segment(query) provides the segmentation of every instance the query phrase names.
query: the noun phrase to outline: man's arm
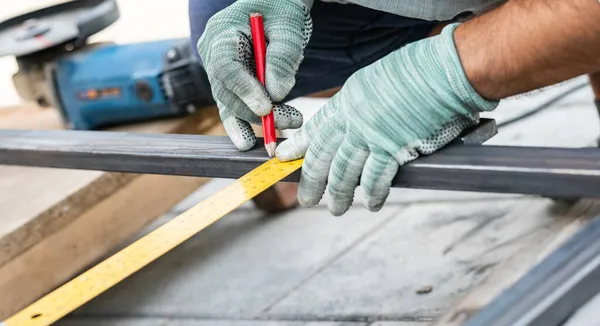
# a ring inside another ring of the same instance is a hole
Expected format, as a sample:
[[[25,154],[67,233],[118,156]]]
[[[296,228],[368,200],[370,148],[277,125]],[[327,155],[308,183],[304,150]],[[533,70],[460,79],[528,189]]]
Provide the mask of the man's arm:
[[[457,49],[467,77],[473,86],[483,97],[493,100],[497,100],[557,83],[584,74],[600,71],[600,2],[596,0],[573,0],[567,1],[545,0],[512,0],[497,9],[463,24],[456,29],[454,37]]]

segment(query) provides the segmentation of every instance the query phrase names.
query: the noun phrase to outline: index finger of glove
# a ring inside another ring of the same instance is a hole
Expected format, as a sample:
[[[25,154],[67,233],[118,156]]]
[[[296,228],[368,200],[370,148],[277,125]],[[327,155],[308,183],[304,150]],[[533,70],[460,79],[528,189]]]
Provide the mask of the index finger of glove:
[[[251,42],[243,32],[239,31],[230,31],[223,33],[217,38],[213,40],[207,58],[203,58],[208,77],[211,82],[219,82],[241,99],[252,112],[259,116],[264,116],[268,114],[272,108],[272,104],[263,85],[260,83],[254,74],[254,68]]]
[[[254,147],[256,143],[256,139],[255,134],[249,123],[233,115],[228,111],[222,109],[223,103],[217,100],[217,104],[219,107],[219,113],[226,132],[233,144],[241,151],[246,151]]]

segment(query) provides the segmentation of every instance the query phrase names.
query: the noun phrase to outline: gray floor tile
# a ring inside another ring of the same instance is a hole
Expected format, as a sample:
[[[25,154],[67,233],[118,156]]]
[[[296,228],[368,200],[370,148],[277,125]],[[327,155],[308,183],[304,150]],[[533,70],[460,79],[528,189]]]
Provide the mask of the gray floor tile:
[[[137,316],[188,316],[244,318],[252,318],[293,288],[302,284],[303,280],[319,270],[338,255],[351,248],[353,244],[367,235],[398,212],[403,207],[390,207],[377,214],[361,209],[356,209],[343,218],[334,218],[322,209],[300,209],[278,216],[266,216],[254,210],[239,210],[226,217],[88,304],[75,313],[80,315]]]
[[[313,322],[293,321],[237,320],[205,320],[178,318],[92,318],[79,319],[75,318],[71,318],[56,323],[56,326],[367,326],[367,323],[357,322]],[[414,326],[411,324],[398,324],[400,325],[392,324],[388,326]]]
[[[265,314],[271,318],[290,318],[301,315],[316,318],[335,318],[341,316],[364,316],[374,318],[384,315],[387,319],[432,318],[438,315],[463,293],[482,279],[493,266],[519,249],[517,241],[533,234],[548,220],[531,218],[525,219],[523,213],[545,215],[545,209],[538,208],[529,201],[515,201],[505,200],[473,203],[417,205],[400,212],[391,222],[330,265],[300,288],[290,293]],[[427,286],[433,287],[431,293],[419,295],[416,291]]]

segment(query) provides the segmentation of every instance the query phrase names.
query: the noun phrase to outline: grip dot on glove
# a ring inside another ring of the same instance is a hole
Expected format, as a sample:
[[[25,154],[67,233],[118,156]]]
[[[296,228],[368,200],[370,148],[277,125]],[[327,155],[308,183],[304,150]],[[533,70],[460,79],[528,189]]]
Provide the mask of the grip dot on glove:
[[[450,143],[463,133],[467,129],[478,124],[479,120],[478,118],[471,120],[458,116],[449,123],[445,124],[443,128],[433,136],[426,139],[419,143],[416,147],[419,152],[424,155],[428,155],[433,153]]]
[[[256,71],[256,66],[255,61],[253,55],[253,46],[251,38],[247,35],[239,31],[238,36],[238,44],[237,48],[238,48],[237,54],[238,54],[237,60],[243,64],[246,71],[252,74],[253,77],[257,78]]]

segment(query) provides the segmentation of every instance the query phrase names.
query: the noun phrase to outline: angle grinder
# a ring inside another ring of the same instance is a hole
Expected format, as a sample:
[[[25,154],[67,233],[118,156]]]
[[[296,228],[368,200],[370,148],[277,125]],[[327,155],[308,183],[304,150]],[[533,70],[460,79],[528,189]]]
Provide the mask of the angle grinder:
[[[92,130],[125,123],[184,115],[204,106],[214,103],[206,73],[193,53],[188,39],[171,39],[129,44],[102,43],[88,44],[88,38],[114,23],[120,16],[116,0],[77,0],[62,3],[27,13],[0,23],[0,56],[15,56],[19,70],[12,78],[19,96],[25,100],[37,102],[41,107],[52,107],[58,109],[69,128],[81,130]]]

